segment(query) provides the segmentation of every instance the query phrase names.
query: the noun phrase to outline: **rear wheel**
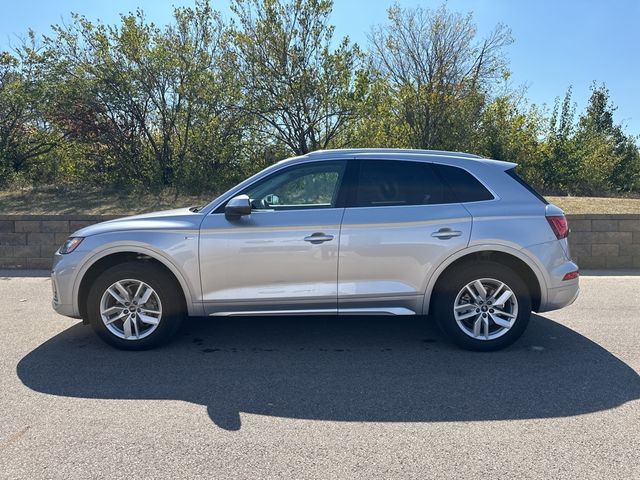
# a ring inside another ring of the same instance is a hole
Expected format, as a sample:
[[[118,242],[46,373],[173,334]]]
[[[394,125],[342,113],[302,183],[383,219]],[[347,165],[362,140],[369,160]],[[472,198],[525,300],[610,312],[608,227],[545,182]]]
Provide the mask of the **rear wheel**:
[[[448,273],[440,282],[437,290],[434,295],[434,312],[437,323],[450,340],[465,349],[483,351],[498,350],[511,344],[519,338],[527,327],[531,313],[531,297],[527,286],[515,272],[504,265],[493,262],[479,262],[458,267]]]
[[[106,270],[97,278],[89,291],[87,309],[90,324],[102,340],[118,349],[139,350],[152,348],[168,342],[176,331],[184,314],[183,300],[178,285],[164,270],[153,264],[141,262],[116,265]]]

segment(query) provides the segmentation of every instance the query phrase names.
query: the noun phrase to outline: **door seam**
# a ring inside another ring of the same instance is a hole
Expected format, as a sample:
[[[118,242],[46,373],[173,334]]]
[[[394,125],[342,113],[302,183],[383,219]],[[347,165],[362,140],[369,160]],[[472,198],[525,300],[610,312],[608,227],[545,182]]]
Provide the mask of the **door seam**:
[[[343,210],[340,222],[338,234],[338,247],[337,258],[336,281],[336,310],[339,314],[339,282],[340,260],[340,256],[342,237],[342,228],[345,214],[347,209],[346,206]]]

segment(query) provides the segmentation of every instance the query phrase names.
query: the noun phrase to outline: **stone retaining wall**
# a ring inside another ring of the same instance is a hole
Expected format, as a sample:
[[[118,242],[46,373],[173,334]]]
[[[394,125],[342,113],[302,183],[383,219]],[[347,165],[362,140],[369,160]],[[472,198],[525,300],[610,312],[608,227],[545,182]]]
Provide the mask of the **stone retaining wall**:
[[[45,269],[50,268],[53,254],[71,233],[87,225],[117,218],[117,215],[0,215],[0,268]],[[582,269],[595,269],[602,268],[613,269],[640,268],[640,214],[636,215],[568,215],[568,221],[572,232],[569,236],[572,256]]]
[[[55,252],[73,232],[85,226],[119,217],[116,215],[0,215],[0,268],[23,269],[49,269]]]
[[[582,269],[621,269],[640,268],[640,214],[622,214],[616,215],[591,214],[587,215],[567,215],[571,233],[569,237],[571,255]]]

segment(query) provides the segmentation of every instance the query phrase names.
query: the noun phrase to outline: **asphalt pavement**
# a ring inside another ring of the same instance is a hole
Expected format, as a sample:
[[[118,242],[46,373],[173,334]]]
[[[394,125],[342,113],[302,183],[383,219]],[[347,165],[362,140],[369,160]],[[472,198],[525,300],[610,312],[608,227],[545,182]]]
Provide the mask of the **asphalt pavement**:
[[[177,340],[165,348],[144,352],[121,352],[104,345],[89,328],[51,311],[49,279],[26,272],[0,272],[0,479],[168,478],[401,479],[407,478],[530,479],[640,479],[640,275],[583,276],[579,301],[564,310],[534,316],[525,335],[509,349],[492,353],[465,352],[449,345],[429,322],[421,318],[346,317],[342,318],[225,318],[187,320]]]

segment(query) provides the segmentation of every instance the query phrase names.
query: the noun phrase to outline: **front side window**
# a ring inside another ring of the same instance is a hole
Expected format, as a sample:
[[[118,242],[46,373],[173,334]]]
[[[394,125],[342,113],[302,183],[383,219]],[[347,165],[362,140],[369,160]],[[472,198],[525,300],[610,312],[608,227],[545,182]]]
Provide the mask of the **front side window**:
[[[435,173],[429,163],[422,162],[391,160],[362,160],[360,166],[360,174],[355,196],[355,207],[395,206],[423,205],[447,203],[451,202],[443,183]]]
[[[308,165],[300,165],[291,167],[276,173],[250,187],[244,192],[249,196],[253,209],[260,210],[280,210],[326,208],[335,207],[336,199],[345,168],[345,162],[318,162]]]

